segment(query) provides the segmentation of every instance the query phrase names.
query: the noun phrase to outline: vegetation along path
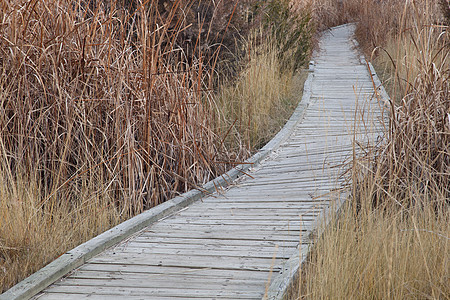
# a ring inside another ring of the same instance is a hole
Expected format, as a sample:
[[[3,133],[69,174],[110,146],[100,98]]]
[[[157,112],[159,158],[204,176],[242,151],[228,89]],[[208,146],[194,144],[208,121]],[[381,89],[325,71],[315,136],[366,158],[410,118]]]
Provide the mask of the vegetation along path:
[[[35,297],[41,300],[58,299],[185,299],[199,298],[212,299],[247,299],[276,298],[281,294],[307,251],[310,237],[324,209],[345,198],[345,178],[341,176],[346,162],[360,146],[377,136],[375,122],[381,110],[374,94],[374,85],[365,62],[361,61],[352,41],[353,25],[343,25],[326,32],[320,42],[320,50],[314,58],[315,63],[310,65],[311,73],[305,87],[301,114],[297,111],[295,125],[289,136],[260,163],[227,189],[204,198],[173,214],[150,225],[127,239],[95,256],[61,280],[56,281]],[[353,143],[355,136],[358,143]]]

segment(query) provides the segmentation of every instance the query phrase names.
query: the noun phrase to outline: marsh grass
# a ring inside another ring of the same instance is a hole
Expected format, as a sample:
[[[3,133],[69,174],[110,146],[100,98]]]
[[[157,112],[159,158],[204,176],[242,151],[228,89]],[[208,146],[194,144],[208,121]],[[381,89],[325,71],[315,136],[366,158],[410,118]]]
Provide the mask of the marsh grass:
[[[401,208],[406,208],[417,205],[442,205],[448,204],[449,193],[450,189],[448,178],[450,163],[448,146],[450,142],[448,132],[450,128],[450,120],[447,115],[450,111],[449,80],[450,71],[448,61],[449,55],[448,34],[444,27],[434,25],[433,3],[428,6],[417,5],[413,3],[404,7],[402,17],[413,14],[414,18],[409,21],[410,26],[400,32],[396,38],[399,48],[395,57],[392,62],[394,67],[391,71],[392,78],[400,84],[394,85],[394,95],[398,95],[396,89],[400,91],[401,100],[396,102],[394,98],[390,104],[390,117],[388,130],[385,134],[384,143],[377,150],[375,168],[381,172],[379,187],[376,192],[374,205],[383,205],[387,202],[395,202],[394,206]],[[402,199],[409,199],[405,203]]]
[[[217,137],[209,115],[221,113],[214,110],[212,95],[207,86],[211,72],[205,72],[201,56],[191,57],[189,62],[175,42],[185,24],[180,18],[174,27],[168,26],[183,8],[178,0],[163,19],[155,8],[156,1],[138,5],[131,11],[113,2],[101,2],[93,11],[82,2],[65,1],[27,2],[12,0],[2,2],[1,18],[0,63],[0,113],[1,135],[0,141],[1,191],[0,255],[1,287],[5,289],[65,251],[120,222],[167,199],[202,184],[226,169],[226,164],[215,164],[212,157],[225,162],[229,161],[226,149],[216,143]]]
[[[284,69],[284,62],[280,58],[279,49],[273,38],[268,37],[262,28],[252,34],[244,45],[247,57],[240,60],[247,61],[241,72],[232,85],[225,85],[218,94],[218,104],[224,114],[224,120],[228,121],[223,125],[223,129],[231,129],[225,141],[228,145],[236,144],[233,139],[240,139],[247,149],[255,150],[260,148],[275,134],[279,131],[289,117],[301,98],[302,88],[306,76],[305,72],[296,72],[293,77],[292,72]]]
[[[357,217],[353,212],[352,207],[345,207],[338,220],[326,229],[321,240],[317,241],[302,275],[302,295],[292,291],[288,299],[446,299],[450,292],[448,284],[449,268],[449,226],[450,216],[448,208],[437,211],[433,209],[409,210],[407,219],[404,213],[396,212],[382,213],[369,209],[361,210]]]
[[[42,201],[44,197],[36,179],[24,178],[11,178],[3,175],[7,171],[3,169],[0,178],[0,226],[1,230],[0,267],[3,288],[7,287],[35,271],[51,261],[57,256],[74,247],[80,243],[106,230],[123,219],[118,208],[114,204],[114,200],[106,194],[91,194],[92,191],[99,190],[99,186],[86,186],[78,196],[81,201],[74,203],[52,199],[43,205]],[[73,197],[70,193],[65,193],[60,196]],[[89,184],[94,185],[97,181],[89,179]]]
[[[261,40],[249,48],[245,60],[250,63],[234,68],[246,85],[233,88],[228,84],[227,100],[218,93],[217,78],[231,54],[222,55],[233,36],[229,31],[239,28],[249,32],[251,11],[242,9],[252,1],[207,3],[181,0],[161,2],[157,1],[71,1],[67,0],[35,1],[7,0],[0,2],[0,278],[0,291],[5,290],[68,250],[136,214],[184,192],[200,186],[246,158],[251,152],[270,138],[273,123],[281,125],[297,101],[292,96],[294,80],[280,73],[275,51],[269,39]],[[270,94],[253,95],[262,87]],[[233,101],[233,109],[224,108],[226,101]],[[277,84],[276,95],[266,88]],[[244,111],[240,115],[229,111]],[[251,122],[247,117],[251,111]]]
[[[387,108],[389,119],[384,125],[385,130],[380,141],[365,150],[365,155],[354,158],[350,172],[353,186],[351,199],[332,220],[321,237],[316,239],[309,258],[304,266],[301,280],[286,298],[291,299],[448,299],[450,288],[448,281],[450,274],[450,221],[450,142],[449,138],[450,126],[449,52],[447,28],[440,25],[436,3],[431,1],[418,2],[390,1],[347,1],[347,8],[351,7],[354,12],[346,11],[351,15],[357,12],[358,29],[357,36],[360,42],[370,54],[375,47],[380,47],[373,53],[391,64],[384,73],[390,80],[393,97]],[[380,19],[374,17],[383,11],[391,13],[378,25]],[[385,9],[386,4],[400,9]]]

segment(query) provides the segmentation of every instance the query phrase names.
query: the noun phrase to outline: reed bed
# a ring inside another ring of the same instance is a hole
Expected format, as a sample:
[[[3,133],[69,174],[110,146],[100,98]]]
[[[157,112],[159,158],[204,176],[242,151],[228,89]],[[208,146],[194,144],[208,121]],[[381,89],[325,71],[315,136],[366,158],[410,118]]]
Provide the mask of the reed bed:
[[[296,106],[302,94],[303,84],[306,79],[306,72],[303,72],[296,67],[304,65],[309,54],[312,32],[307,14],[301,14],[297,25],[293,23],[297,31],[292,36],[288,34],[291,30],[284,30],[283,26],[275,31],[272,38],[267,39],[267,28],[261,27],[257,30],[253,31],[243,44],[244,56],[238,60],[246,62],[241,71],[232,84],[223,85],[218,94],[217,101],[222,112],[225,122],[222,128],[227,130],[225,142],[229,147],[237,152],[241,149],[259,149],[273,136],[280,130]],[[243,147],[236,148],[238,139],[243,143]],[[283,33],[275,37],[281,29]],[[282,48],[287,49],[281,53]],[[297,57],[293,61],[292,57]]]
[[[385,77],[391,82],[390,91],[394,96],[386,108],[389,118],[384,124],[384,133],[378,143],[367,148],[364,156],[354,158],[350,171],[353,189],[350,201],[341,208],[339,216],[335,215],[321,237],[317,238],[296,287],[287,295],[286,299],[447,299],[450,294],[449,276],[450,230],[450,137],[449,42],[448,29],[445,25],[445,6],[433,1],[406,1],[346,1],[344,13],[357,22],[357,37],[367,53],[372,54],[376,62],[389,61],[391,67],[385,69]],[[384,19],[376,18],[381,12]]]
[[[272,36],[259,40],[253,51],[245,54],[241,44],[253,27],[260,28],[266,6],[254,6],[254,1],[216,2],[182,0],[168,1],[105,1],[65,0],[40,1],[30,0],[6,0],[0,2],[0,290],[5,290],[66,251],[132,216],[193,188],[197,188],[247,157],[268,135],[255,140],[241,138],[250,131],[244,125],[236,129],[235,123],[245,124],[239,119],[230,119],[219,99],[222,86],[232,86],[233,80],[259,63],[273,68],[259,68],[262,78],[273,78],[273,85],[282,82],[282,90],[291,91],[294,81],[280,75],[278,62],[265,62],[273,57],[262,53],[270,48],[264,46]],[[292,108],[295,98],[285,93],[284,100],[275,104],[253,103],[252,113],[259,122],[266,122],[267,111],[261,108],[267,106],[286,105]],[[248,97],[244,92],[228,96],[235,100]],[[249,79],[246,93],[253,93],[252,83]],[[288,7],[288,1],[282,0],[282,8]],[[281,54],[277,52],[274,59],[278,60]]]
[[[148,3],[130,2],[136,6],[131,8],[117,2],[53,1],[2,1],[1,11],[0,70],[2,74],[0,82],[1,166],[2,196],[1,200],[0,253],[2,288],[7,287],[71,247],[138,213],[178,194],[200,185],[225,170],[226,165],[214,163],[214,159],[229,162],[226,149],[214,141],[219,139],[209,116],[218,113],[211,104],[212,96],[207,85],[211,74],[205,71],[201,57],[183,57],[182,48],[175,46],[178,35],[186,24],[180,19],[171,27],[173,20],[186,9],[181,1],[175,1],[166,16],[161,16],[156,8],[156,0]]]

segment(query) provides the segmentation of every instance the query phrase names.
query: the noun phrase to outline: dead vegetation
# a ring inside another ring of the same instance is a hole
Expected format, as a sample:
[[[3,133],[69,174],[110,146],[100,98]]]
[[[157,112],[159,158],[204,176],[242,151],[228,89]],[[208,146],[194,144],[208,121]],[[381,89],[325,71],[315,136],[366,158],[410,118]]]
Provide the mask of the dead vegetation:
[[[281,76],[280,50],[264,46],[271,43],[272,35],[265,35],[249,48],[242,47],[250,32],[265,25],[260,15],[267,9],[250,1],[216,1],[160,0],[84,1],[58,0],[46,1],[24,0],[6,0],[0,2],[0,221],[0,284],[3,291],[69,249],[138,213],[186,191],[200,186],[245,158],[270,136],[259,136],[257,140],[251,139],[247,123],[226,111],[219,99],[221,90],[231,90],[235,79],[246,73],[259,72],[265,81],[265,72],[275,72],[269,84],[280,85],[286,92],[281,97],[261,98],[263,102],[240,102],[238,97],[255,98],[245,93],[252,93],[255,88],[251,79],[246,82],[245,92],[231,95],[237,105],[252,105],[252,114],[258,122],[275,122],[280,125],[289,115],[289,110],[282,108],[283,114],[270,114],[256,105],[295,107],[296,98],[292,96],[292,72],[286,77]],[[260,65],[267,65],[275,69],[261,68],[255,61],[274,58],[271,62],[260,61]],[[289,8],[288,1],[274,1],[284,8]],[[263,54],[265,50],[277,51],[274,55]],[[273,133],[258,131],[259,135]],[[263,101],[276,101],[275,105]]]
[[[356,1],[344,1],[342,14],[349,20],[357,22],[357,37],[368,57],[372,56],[387,81],[392,99],[387,106],[388,120],[384,125],[385,131],[378,144],[366,149],[365,155],[354,159],[350,174],[353,182],[353,191],[351,199],[341,210],[339,217],[335,216],[320,238],[316,241],[296,288],[290,292],[287,299],[447,299],[450,292],[448,281],[449,276],[450,188],[450,141],[449,46],[448,27],[444,26],[447,12],[443,1]]]

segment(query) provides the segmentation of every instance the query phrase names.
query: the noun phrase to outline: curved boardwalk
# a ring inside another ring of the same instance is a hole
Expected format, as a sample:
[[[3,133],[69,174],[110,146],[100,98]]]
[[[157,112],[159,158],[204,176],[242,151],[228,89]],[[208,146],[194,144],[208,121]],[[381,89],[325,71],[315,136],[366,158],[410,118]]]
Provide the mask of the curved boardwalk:
[[[374,135],[374,129],[371,125],[372,116],[367,104],[377,102],[369,99],[373,96],[373,85],[366,67],[361,61],[351,42],[352,26],[341,26],[325,34],[321,41],[321,51],[315,58],[314,75],[312,83],[310,103],[302,121],[297,126],[290,138],[265,160],[248,174],[252,176],[239,180],[230,188],[218,194],[205,198],[174,214],[146,228],[130,238],[96,256],[62,280],[55,283],[35,297],[41,300],[65,299],[262,299],[271,279],[276,290],[284,263],[291,257],[307,249],[309,234],[323,208],[340,197],[342,181],[339,177],[344,161],[352,155],[352,145],[354,120],[363,115],[364,125],[356,135],[361,143],[366,143],[368,138]],[[363,108],[362,112],[354,113],[357,105]]]

